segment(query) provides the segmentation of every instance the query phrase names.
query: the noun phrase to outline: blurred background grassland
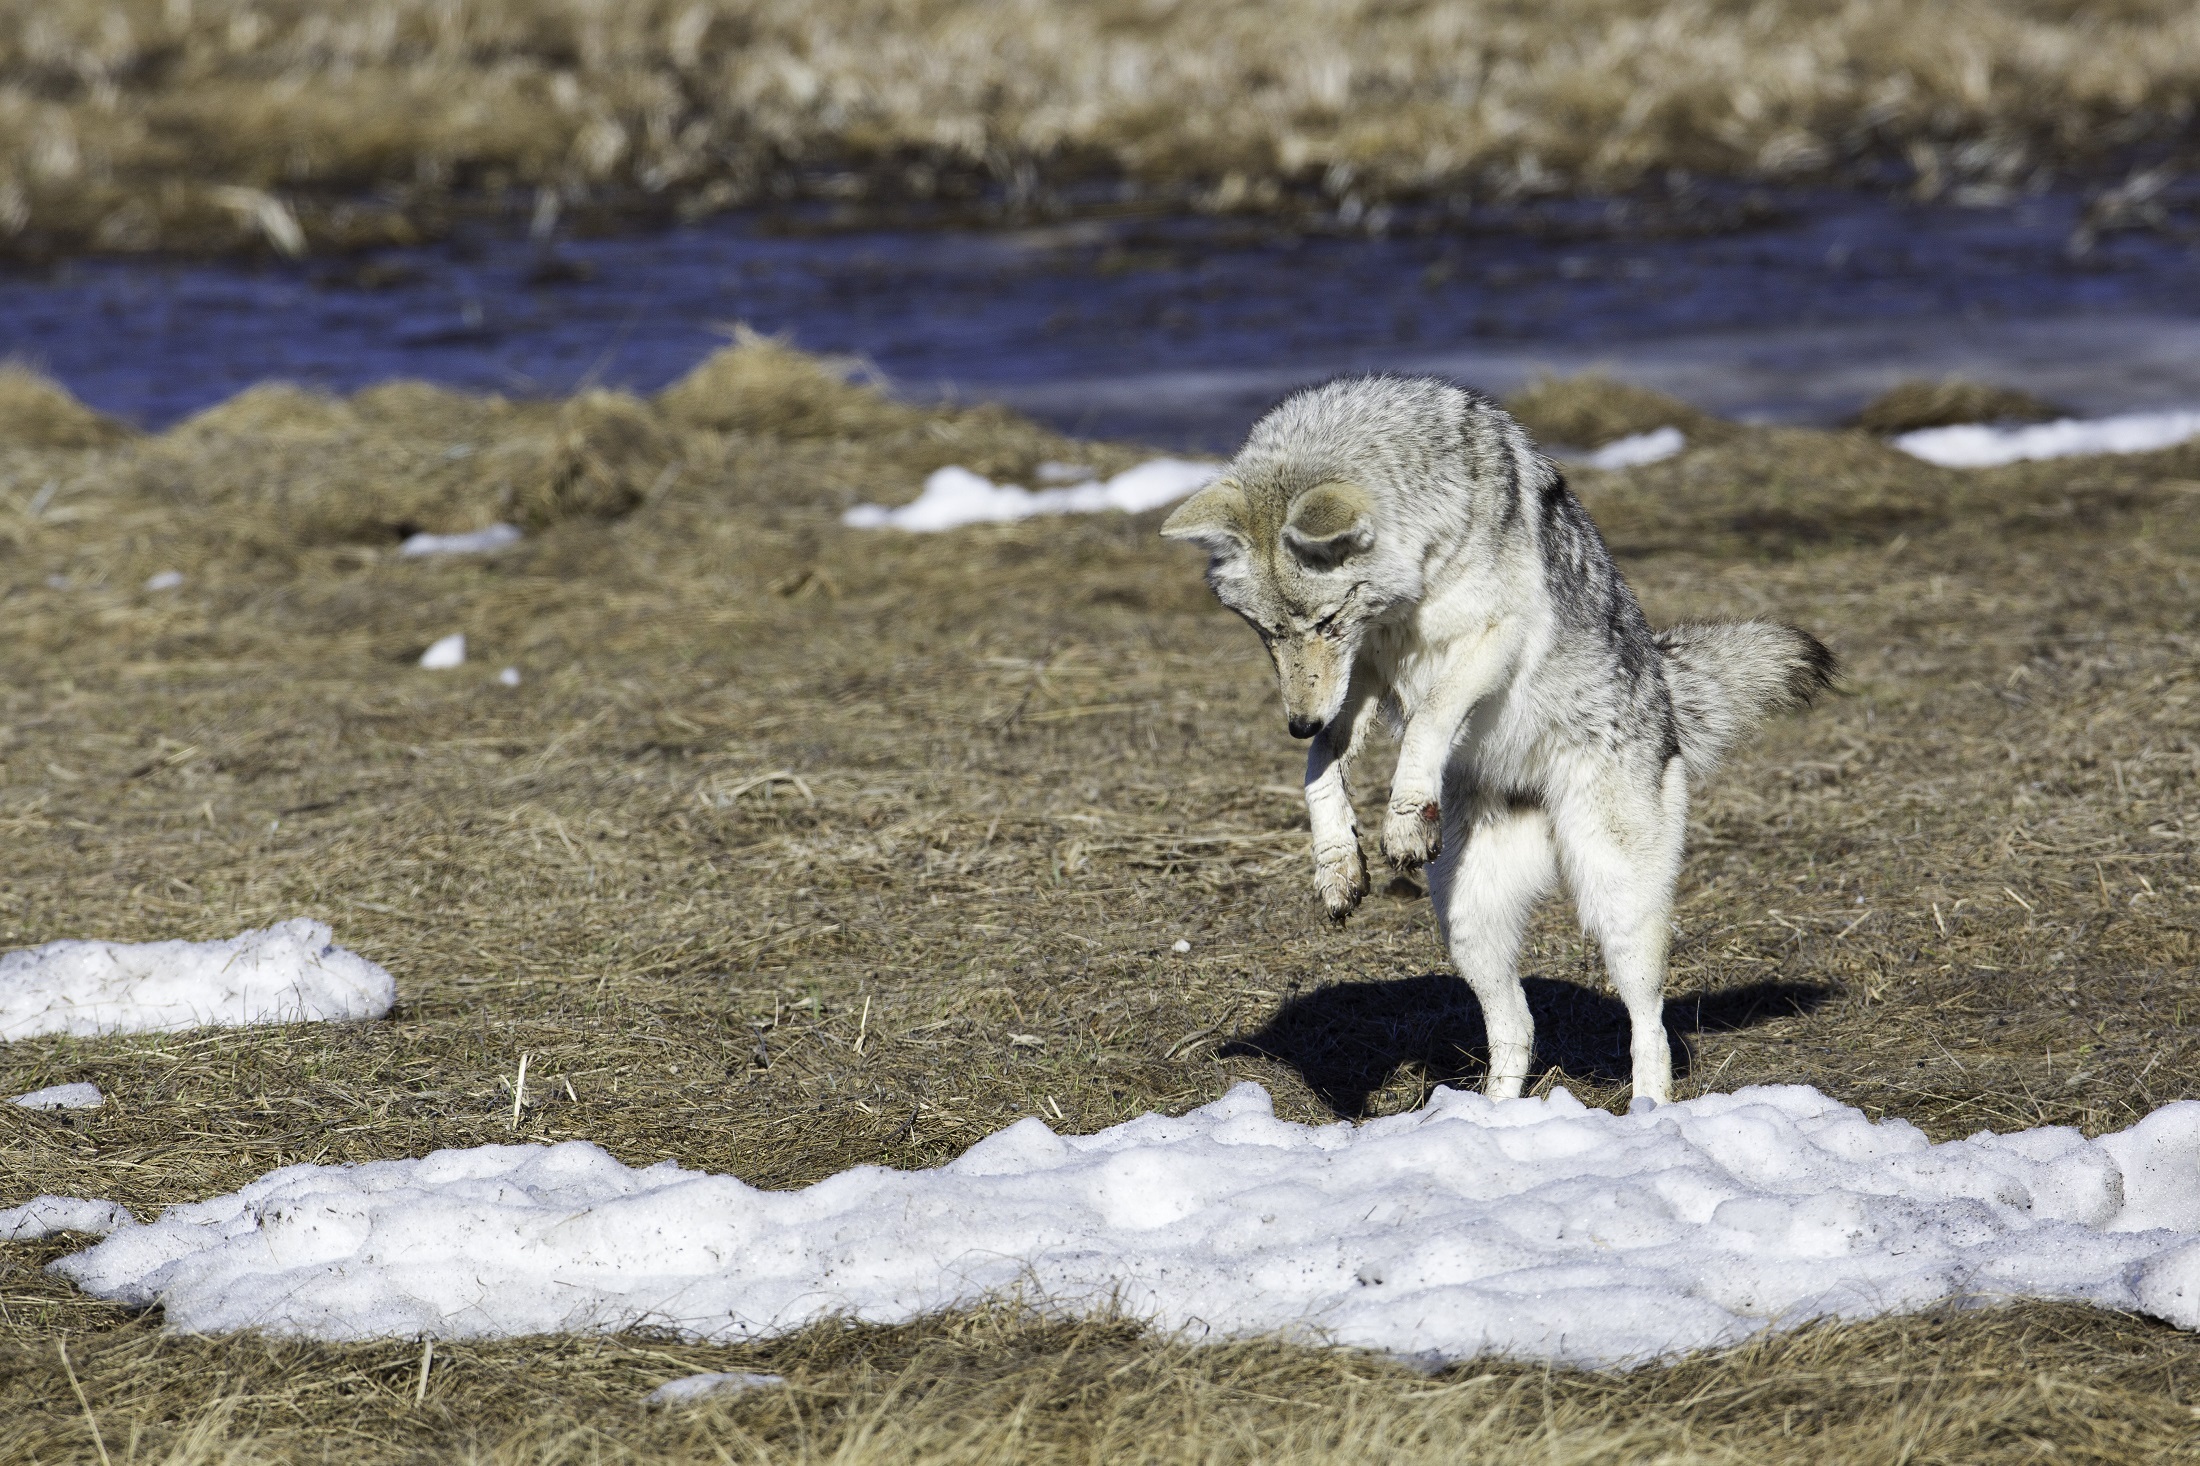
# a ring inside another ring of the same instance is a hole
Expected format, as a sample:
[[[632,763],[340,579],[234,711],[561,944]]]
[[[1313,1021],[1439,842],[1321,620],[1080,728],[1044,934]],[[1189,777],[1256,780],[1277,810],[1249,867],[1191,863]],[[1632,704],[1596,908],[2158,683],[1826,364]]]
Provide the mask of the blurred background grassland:
[[[1373,210],[1390,201],[1626,189],[1677,171],[1760,180],[1894,178],[1922,192],[2005,196],[2056,169],[2101,169],[2187,147],[2200,72],[2200,9],[2179,0],[1885,0],[1775,4],[1712,0],[1092,0],[359,0],[12,0],[0,9],[0,253],[337,248],[407,242],[445,229],[454,206],[532,207],[536,189],[576,206],[666,218],[796,197],[952,205],[981,197],[1037,215],[1105,195],[1230,211]]]

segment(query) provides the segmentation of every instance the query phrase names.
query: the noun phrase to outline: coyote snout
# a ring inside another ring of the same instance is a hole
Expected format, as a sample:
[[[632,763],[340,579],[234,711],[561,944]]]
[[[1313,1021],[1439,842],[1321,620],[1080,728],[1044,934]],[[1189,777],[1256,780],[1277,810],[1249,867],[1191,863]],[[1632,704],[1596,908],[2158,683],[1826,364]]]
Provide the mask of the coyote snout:
[[[1293,738],[1304,739],[1314,736],[1335,719],[1344,700],[1349,680],[1349,667],[1327,639],[1318,635],[1306,638],[1284,637],[1270,639],[1268,647],[1278,674],[1288,729]]]

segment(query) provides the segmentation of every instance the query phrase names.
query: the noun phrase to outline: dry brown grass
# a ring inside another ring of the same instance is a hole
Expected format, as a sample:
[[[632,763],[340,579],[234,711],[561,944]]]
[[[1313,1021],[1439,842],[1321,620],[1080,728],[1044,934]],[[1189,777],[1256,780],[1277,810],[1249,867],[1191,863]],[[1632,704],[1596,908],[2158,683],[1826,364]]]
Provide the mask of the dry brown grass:
[[[606,408],[648,451],[585,447],[645,491],[623,514],[580,495],[513,552],[481,561],[399,561],[389,551],[408,524],[460,528],[506,513],[517,470],[594,407],[486,402],[410,385],[335,400],[263,389],[163,435],[82,448],[0,447],[1,944],[77,935],[210,937],[312,913],[398,976],[401,1007],[378,1023],[13,1043],[0,1052],[0,1092],[92,1079],[112,1101],[81,1116],[0,1110],[0,1206],[42,1190],[113,1196],[146,1214],[296,1161],[370,1159],[512,1138],[510,1076],[531,1055],[522,1138],[590,1138],[632,1163],[664,1157],[786,1186],[860,1162],[929,1165],[1025,1113],[1084,1131],[1261,1079],[1287,1116],[1393,1111],[1479,1069],[1480,1020],[1441,964],[1424,903],[1402,886],[1333,932],[1310,898],[1295,762],[1258,649],[1145,519],[1104,516],[913,537],[842,530],[847,502],[906,497],[944,461],[1018,473],[1044,457],[1127,463],[1128,449],[1069,443],[998,412],[922,413],[856,398],[839,373],[775,355],[734,356],[669,401]],[[1657,618],[1772,612],[1823,632],[1851,666],[1846,694],[1765,733],[1699,805],[1669,1006],[1686,1092],[1794,1080],[1947,1135],[2052,1122],[2102,1130],[2200,1090],[2194,620],[2200,449],[1957,474],[1903,458],[1864,434],[1730,428],[1726,441],[1581,486]],[[2200,1340],[2140,1319],[2043,1306],[1832,1327],[1626,1376],[1475,1363],[1430,1381],[1366,1357],[1255,1342],[1197,1349],[1116,1326],[977,1314],[723,1350],[645,1336],[450,1346],[416,1404],[419,1348],[170,1338],[39,1273],[61,1243],[0,1246],[0,1459],[96,1460],[59,1340],[115,1460],[1282,1460],[2133,1461],[2178,1459],[2194,1430]],[[1541,1078],[1606,1104],[1624,1097],[1624,1024],[1577,932],[1554,910],[1531,944]],[[792,1390],[653,1416],[634,1403],[648,1386],[698,1366],[777,1369]],[[464,629],[477,661],[443,674],[410,665],[425,644]]]
[[[1903,381],[1872,399],[1852,418],[1852,425],[1870,433],[1888,435],[1947,425],[2004,422],[2039,422],[2070,415],[2065,409],[2020,389],[1950,377],[1939,381],[1916,379]]]
[[[42,374],[19,364],[0,363],[0,442],[35,448],[91,448],[115,444],[131,436],[128,427],[87,407]]]
[[[614,5],[591,0],[15,0],[0,10],[0,236],[14,253],[256,246],[286,251],[404,241],[445,228],[454,201],[545,187],[572,204],[666,216],[805,195],[848,200],[967,199],[986,189],[1013,209],[1046,208],[1064,184],[1117,179],[1152,197],[1222,209],[1341,208],[1349,218],[1391,199],[1629,188],[1674,169],[1771,179],[1838,175],[1898,160],[1924,191],[2021,188],[2043,168],[2099,165],[2135,145],[2188,149],[2200,70],[2200,19],[2183,0],[1991,0],[1768,4],[1745,0],[1259,0],[1196,4],[1165,0],[642,0]]]
[[[1670,395],[1617,380],[1598,372],[1563,378],[1541,377],[1503,400],[1504,407],[1542,443],[1579,449],[1593,448],[1623,437],[1673,425],[1682,429],[1692,443],[1703,444],[1731,437],[1735,429],[1730,425]]]

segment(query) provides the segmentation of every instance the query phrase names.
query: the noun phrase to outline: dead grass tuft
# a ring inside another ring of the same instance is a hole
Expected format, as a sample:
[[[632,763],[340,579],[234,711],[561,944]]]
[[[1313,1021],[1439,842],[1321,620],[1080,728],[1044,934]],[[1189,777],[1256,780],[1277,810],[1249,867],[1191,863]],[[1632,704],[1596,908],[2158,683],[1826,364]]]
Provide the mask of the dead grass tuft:
[[[675,440],[646,402],[629,394],[591,389],[558,409],[548,457],[537,471],[516,476],[510,498],[513,520],[537,530],[569,518],[617,519],[630,511],[666,482],[679,451]]]
[[[132,434],[127,426],[82,404],[65,388],[39,372],[18,364],[0,364],[0,444],[25,448],[86,449],[109,446],[127,439]]]
[[[270,382],[251,387],[174,425],[165,436],[177,441],[295,439],[315,440],[338,438],[357,432],[359,421],[356,411],[340,398],[285,382]]]
[[[1866,404],[1851,421],[1851,425],[1870,433],[1886,436],[1933,427],[1977,423],[2045,421],[2070,415],[2063,408],[2018,389],[1952,378],[1936,381],[1916,379],[1903,381]]]
[[[1592,372],[1564,378],[1542,376],[1505,399],[1502,405],[1540,441],[1578,449],[1594,448],[1623,437],[1672,426],[1681,428],[1693,444],[1729,437],[1731,426],[1669,395]]]
[[[1145,515],[1042,521],[915,537],[843,529],[851,498],[905,499],[944,461],[1015,476],[1043,457],[1119,467],[1134,449],[1068,442],[998,410],[943,410],[825,434],[809,397],[722,431],[635,401],[519,404],[402,383],[340,400],[263,389],[170,433],[89,449],[0,447],[0,826],[9,850],[0,939],[210,937],[305,913],[395,972],[403,1003],[385,1022],[16,1043],[0,1049],[0,1093],[90,1079],[111,1102],[81,1115],[0,1109],[0,1206],[42,1191],[111,1196],[145,1215],[293,1164],[416,1155],[441,1146],[588,1139],[633,1164],[667,1157],[783,1187],[859,1164],[932,1165],[1024,1115],[1083,1132],[1261,1080],[1290,1118],[1393,1112],[1482,1072],[1480,1015],[1442,963],[1424,901],[1404,882],[1332,931],[1310,897],[1296,763],[1261,652]],[[1960,473],[1909,460],[1869,435],[1728,427],[1674,461],[1577,479],[1656,620],[1773,614],[1823,634],[1851,669],[1842,694],[1764,731],[1695,803],[1667,1014],[1683,1093],[1796,1081],[1946,1136],[2051,1123],[2102,1131],[2200,1091],[2200,859],[2196,859],[2200,447]],[[438,1345],[425,1402],[416,1402],[420,1347],[170,1337],[41,1273],[61,1243],[0,1245],[0,1460],[91,1461],[98,1453],[55,1349],[63,1341],[115,1460],[343,1460],[1718,1461],[2170,1461],[2189,1448],[2196,1336],[2098,1311],[2034,1306],[1827,1326],[1652,1370],[1596,1376],[1478,1361],[1431,1380],[1363,1356],[1267,1341],[1204,1346],[995,1310],[720,1349],[649,1336]],[[1625,1099],[1626,1022],[1567,912],[1539,918],[1524,961],[1541,1041],[1535,1078],[1604,1105]],[[502,515],[566,433],[638,484],[662,450],[678,470],[613,519],[572,498],[519,547],[487,560],[411,561],[384,554],[401,514],[447,529]],[[648,1387],[702,1367],[786,1373],[791,1390],[663,1413],[638,1407]],[[440,674],[411,665],[423,645],[463,629],[476,659]],[[511,1083],[522,1054],[532,1077],[515,1129]],[[647,409],[634,457],[606,444]]]
[[[860,362],[801,353],[782,341],[736,325],[731,344],[715,352],[658,395],[657,403],[667,417],[688,427],[723,432],[761,433],[784,438],[849,438],[903,430],[923,420],[925,414],[890,399],[869,382],[856,380],[865,370]]]

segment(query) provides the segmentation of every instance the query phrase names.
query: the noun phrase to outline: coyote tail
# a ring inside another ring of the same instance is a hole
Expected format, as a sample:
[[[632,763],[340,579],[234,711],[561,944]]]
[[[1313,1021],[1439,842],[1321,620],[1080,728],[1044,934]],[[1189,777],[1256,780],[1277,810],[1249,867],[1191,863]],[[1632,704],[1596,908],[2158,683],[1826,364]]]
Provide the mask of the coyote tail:
[[[1762,621],[1680,624],[1656,634],[1677,724],[1681,755],[1691,778],[1704,779],[1724,755],[1742,736],[1774,712],[1811,703],[1820,691],[1830,686],[1839,668],[1834,654],[1812,635],[1789,625]]]

